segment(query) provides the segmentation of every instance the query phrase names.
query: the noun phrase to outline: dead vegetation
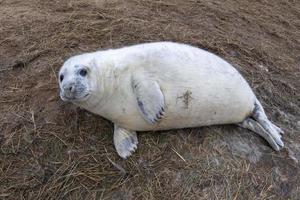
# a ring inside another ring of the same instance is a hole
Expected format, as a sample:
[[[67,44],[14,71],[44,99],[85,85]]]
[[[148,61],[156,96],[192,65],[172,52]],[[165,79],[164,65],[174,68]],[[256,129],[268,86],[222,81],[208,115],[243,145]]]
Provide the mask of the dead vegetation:
[[[300,199],[299,173],[300,145],[299,133],[300,127],[300,56],[300,4],[295,1],[230,1],[130,0],[126,1],[86,0],[53,1],[31,0],[26,1],[12,0],[1,0],[0,5],[0,145],[0,198],[5,199]],[[139,135],[139,150],[131,157],[125,161],[117,156],[112,143],[112,123],[65,103],[59,99],[56,74],[63,61],[71,55],[103,48],[110,48],[143,42],[158,41],[164,40],[188,43],[211,51],[227,59],[244,75],[265,107],[270,118],[285,130],[286,149],[277,153],[271,150],[263,140],[250,132],[233,126],[223,126],[169,131],[156,133],[143,133]]]

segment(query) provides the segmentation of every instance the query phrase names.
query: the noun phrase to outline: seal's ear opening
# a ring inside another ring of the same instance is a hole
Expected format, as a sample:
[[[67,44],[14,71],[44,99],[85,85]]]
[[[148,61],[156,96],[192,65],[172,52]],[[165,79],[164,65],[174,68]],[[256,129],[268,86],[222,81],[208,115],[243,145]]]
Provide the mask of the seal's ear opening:
[[[87,67],[88,72],[95,70],[97,68],[97,64],[95,59],[92,59],[89,63]]]

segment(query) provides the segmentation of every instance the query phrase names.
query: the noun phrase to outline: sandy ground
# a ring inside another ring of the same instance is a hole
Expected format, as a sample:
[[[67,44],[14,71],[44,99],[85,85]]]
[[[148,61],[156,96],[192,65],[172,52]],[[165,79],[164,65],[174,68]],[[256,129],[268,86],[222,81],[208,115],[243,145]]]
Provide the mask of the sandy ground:
[[[299,168],[300,152],[300,3],[294,0],[285,1],[242,0],[238,1],[180,0],[130,0],[126,1],[118,0],[53,0],[0,0],[0,199],[277,199],[300,199],[300,172]],[[64,60],[73,55],[103,48],[113,48],[142,42],[161,41],[165,40],[187,43],[206,49],[223,57],[235,66],[245,77],[263,104],[269,117],[286,132],[284,139],[286,146],[281,152],[274,152],[262,138],[250,132],[233,125],[208,127],[139,134],[139,150],[126,161],[118,157],[113,147],[112,136],[113,127],[112,123],[60,100],[58,94],[57,73]]]

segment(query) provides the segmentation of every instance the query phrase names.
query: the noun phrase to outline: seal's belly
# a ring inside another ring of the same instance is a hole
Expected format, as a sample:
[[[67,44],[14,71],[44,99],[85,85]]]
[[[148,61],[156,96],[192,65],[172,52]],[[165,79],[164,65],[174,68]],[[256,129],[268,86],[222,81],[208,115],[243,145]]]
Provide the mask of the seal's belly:
[[[222,124],[238,123],[244,120],[252,111],[254,107],[255,96],[245,80],[240,81],[242,77],[238,74],[238,77],[224,78],[219,78],[217,82],[214,80],[206,81],[205,84],[202,82],[186,81],[184,84],[175,86],[170,81],[170,85],[165,82],[160,84],[165,100],[165,115],[159,122],[153,125],[144,120],[142,114],[139,112],[135,97],[124,98],[120,104],[120,97],[113,111],[108,112],[113,115],[106,117],[110,120],[125,128],[138,131],[159,130],[193,127]]]
[[[112,119],[112,121],[127,129],[139,131],[160,130],[164,130],[181,128],[196,127],[211,125],[224,124],[229,124],[242,122],[250,114],[253,109],[253,102],[247,99],[243,101],[232,102],[226,105],[227,102],[225,102],[221,105],[214,101],[209,102],[201,101],[197,99],[188,100],[188,98],[182,99],[179,96],[174,98],[179,98],[177,103],[172,102],[172,103],[166,105],[165,114],[163,118],[157,123],[153,125],[149,124],[144,118],[143,120],[142,114],[137,111],[135,112],[129,113],[122,118]],[[185,95],[187,96],[190,94],[188,90]],[[194,98],[191,95],[190,98]]]
[[[218,81],[205,81],[207,82],[198,84],[194,82],[194,84],[191,83],[189,87],[183,88],[177,88],[177,90],[171,90],[167,88],[168,91],[166,97],[166,104],[168,112],[166,113],[165,120],[161,122],[160,127],[161,129],[190,127],[211,125],[216,124],[221,124],[238,123],[244,120],[253,110],[254,106],[255,96],[245,80],[237,73],[236,76],[232,77],[224,76],[224,78],[219,78]]]

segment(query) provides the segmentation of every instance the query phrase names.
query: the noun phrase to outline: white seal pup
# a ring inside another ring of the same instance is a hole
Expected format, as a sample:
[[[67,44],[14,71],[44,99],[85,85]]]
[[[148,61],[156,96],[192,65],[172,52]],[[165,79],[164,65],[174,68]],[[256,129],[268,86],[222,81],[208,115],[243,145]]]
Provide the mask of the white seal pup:
[[[114,144],[119,155],[124,158],[128,157],[137,147],[138,139],[135,131],[161,130],[222,124],[236,124],[242,127],[249,129],[263,137],[278,152],[284,145],[281,139],[282,130],[269,121],[262,106],[245,80],[235,68],[221,58],[204,50],[187,45],[170,42],[158,42],[135,45],[118,49],[113,49],[83,54],[69,58],[63,65],[59,73],[60,97],[65,101],[69,101],[93,113],[100,115],[114,123]]]

